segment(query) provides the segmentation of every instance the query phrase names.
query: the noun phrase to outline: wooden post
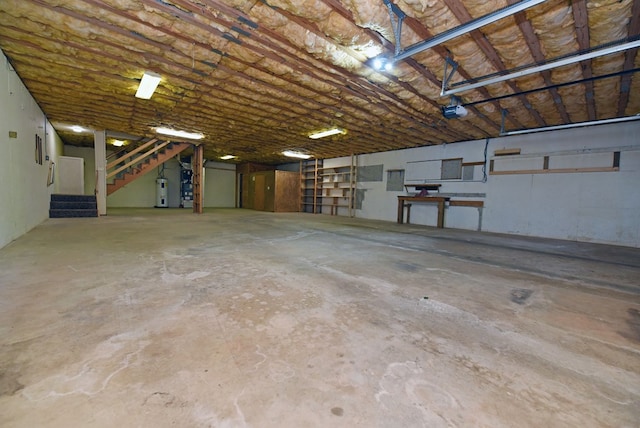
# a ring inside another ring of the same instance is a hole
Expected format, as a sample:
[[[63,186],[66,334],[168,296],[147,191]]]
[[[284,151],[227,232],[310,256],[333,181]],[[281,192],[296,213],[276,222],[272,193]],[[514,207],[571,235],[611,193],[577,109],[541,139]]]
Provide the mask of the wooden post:
[[[204,176],[203,169],[203,145],[195,145],[192,163],[193,174],[192,178],[193,182],[193,213],[202,214],[203,212],[203,187]]]
[[[95,168],[96,183],[95,186],[95,193],[99,215],[106,215],[107,213],[106,201],[107,197],[107,189],[106,176],[107,172],[106,151],[106,130],[94,131],[94,146]]]

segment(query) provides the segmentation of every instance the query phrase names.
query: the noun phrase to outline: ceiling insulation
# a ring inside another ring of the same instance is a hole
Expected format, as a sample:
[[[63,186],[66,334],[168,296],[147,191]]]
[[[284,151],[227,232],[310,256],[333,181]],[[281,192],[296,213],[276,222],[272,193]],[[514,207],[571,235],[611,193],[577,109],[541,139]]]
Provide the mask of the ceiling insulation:
[[[451,99],[440,95],[447,57],[459,65],[449,85],[539,63],[640,36],[640,0],[612,0],[590,1],[549,0],[401,60],[390,72],[374,70],[371,59],[379,55],[393,56],[397,44],[404,49],[517,2],[513,0],[397,0],[393,3],[405,14],[400,41],[396,41],[387,5],[381,0],[195,0],[1,0],[0,5],[0,47],[66,144],[92,146],[92,133],[73,133],[71,125],[150,138],[155,136],[154,127],[163,126],[204,133],[205,158],[216,159],[225,154],[237,155],[236,162],[280,163],[286,161],[281,152],[291,149],[326,158],[499,136],[504,108],[508,111],[504,127],[507,131],[635,115],[640,113],[640,78],[634,70],[640,67],[636,48],[458,93],[461,104],[469,104],[466,118],[444,119],[441,110]],[[158,72],[163,79],[150,101],[133,97],[145,70]],[[348,133],[319,140],[308,139],[310,133],[334,126],[342,127]]]

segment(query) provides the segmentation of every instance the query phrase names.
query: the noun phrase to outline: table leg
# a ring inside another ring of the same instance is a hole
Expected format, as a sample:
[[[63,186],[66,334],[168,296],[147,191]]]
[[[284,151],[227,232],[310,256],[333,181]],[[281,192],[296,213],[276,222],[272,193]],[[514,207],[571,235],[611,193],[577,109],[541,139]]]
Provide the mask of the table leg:
[[[438,214],[437,227],[439,228],[443,228],[444,226],[444,217],[445,205],[444,201],[438,201]]]

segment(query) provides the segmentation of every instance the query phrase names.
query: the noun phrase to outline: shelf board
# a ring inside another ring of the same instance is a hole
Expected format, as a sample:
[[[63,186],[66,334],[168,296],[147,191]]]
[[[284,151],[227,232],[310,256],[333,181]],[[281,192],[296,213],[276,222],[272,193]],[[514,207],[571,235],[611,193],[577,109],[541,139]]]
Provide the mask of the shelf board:
[[[327,203],[324,203],[320,204],[316,204],[319,206],[331,206],[336,207],[349,208],[349,205],[347,204],[337,204]]]

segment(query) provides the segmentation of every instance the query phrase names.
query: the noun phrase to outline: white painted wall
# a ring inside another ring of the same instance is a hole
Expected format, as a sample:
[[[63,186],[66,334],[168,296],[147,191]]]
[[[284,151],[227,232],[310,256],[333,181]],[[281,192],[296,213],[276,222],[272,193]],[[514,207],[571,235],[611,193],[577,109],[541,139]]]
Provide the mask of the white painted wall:
[[[107,207],[154,207],[156,203],[156,179],[161,175],[168,180],[167,185],[167,191],[169,207],[178,207],[180,203],[179,193],[180,179],[179,175],[180,167],[178,161],[171,159],[164,163],[164,168],[161,166],[130,183],[107,197]]]
[[[204,183],[204,207],[235,207],[235,165],[208,161],[205,166]],[[110,195],[107,200],[108,207],[154,207],[156,200],[156,179],[159,175],[160,169],[157,174],[151,172]],[[172,159],[165,163],[163,174],[168,181],[168,202],[170,208],[180,207],[180,165],[176,160]]]
[[[173,158],[164,163],[164,169],[160,167],[153,171],[146,174],[107,197],[107,207],[154,207],[156,203],[156,179],[162,174],[168,181],[167,185],[168,191],[168,203],[170,208],[180,207],[180,164]],[[235,175],[236,168],[235,164],[208,161],[205,166],[204,207],[235,207]],[[85,159],[85,194],[93,194],[95,185],[95,168],[94,149],[69,146],[65,146],[65,155],[81,157]]]
[[[84,195],[94,195],[96,182],[95,169],[94,149],[86,147],[78,147],[66,145],[64,147],[64,155],[72,157],[83,158],[84,160]]]
[[[58,171],[58,184],[57,188],[59,193],[67,195],[84,195],[85,186],[84,183],[84,159],[79,157],[61,156],[58,159],[57,167]]]
[[[455,198],[461,199],[484,200],[481,229],[486,231],[640,247],[640,121],[491,139],[488,144],[487,171],[495,150],[506,148],[521,148],[521,156],[496,159],[496,166],[523,169],[542,169],[543,155],[550,155],[550,168],[572,168],[610,165],[612,151],[621,151],[620,171],[606,172],[503,175],[489,175],[484,183],[481,166],[475,167],[474,181],[449,180],[425,180],[442,183],[441,193],[485,194],[485,197]],[[467,142],[402,150],[358,156],[358,166],[383,164],[385,173],[383,182],[358,182],[358,189],[365,191],[362,208],[356,211],[356,217],[392,221],[397,219],[397,196],[407,192],[386,192],[386,172],[391,169],[411,170],[417,161],[424,161],[424,168],[437,167],[442,159],[463,158],[464,162],[484,161],[485,140]],[[445,227],[476,230],[480,219],[478,209],[471,207],[448,207],[445,216]],[[435,226],[437,214],[436,205],[414,204],[411,211],[411,223]],[[325,160],[324,166],[349,165],[349,158]],[[424,177],[433,177],[432,172],[425,172]],[[597,153],[601,149],[607,153]]]
[[[4,246],[47,219],[51,193],[54,193],[58,179],[51,185],[46,185],[51,161],[57,164],[58,156],[62,155],[62,143],[43,113],[8,62],[4,54],[0,52],[0,212],[0,248]],[[43,165],[35,163],[35,135],[42,137],[43,147]],[[17,138],[9,138],[9,131],[17,131]]]
[[[208,161],[205,165],[204,205],[204,207],[219,208],[231,208],[235,207],[236,166],[234,164]]]

